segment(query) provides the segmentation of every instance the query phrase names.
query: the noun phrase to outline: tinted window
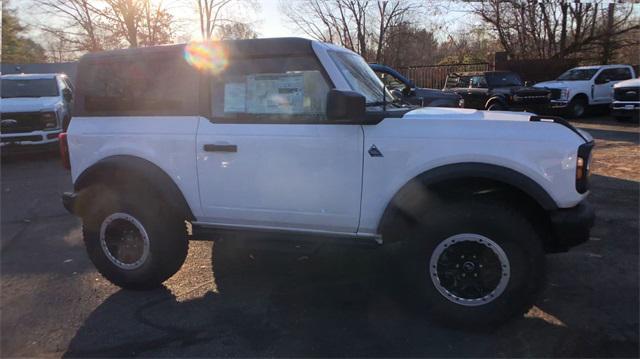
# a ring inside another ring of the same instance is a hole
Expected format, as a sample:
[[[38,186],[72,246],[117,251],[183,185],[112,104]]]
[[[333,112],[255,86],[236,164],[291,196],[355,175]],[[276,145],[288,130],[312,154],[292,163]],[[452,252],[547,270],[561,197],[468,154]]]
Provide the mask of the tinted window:
[[[381,80],[387,87],[387,88],[391,90],[398,89],[403,89],[407,86],[406,85],[398,79],[390,74],[382,72],[376,72],[376,73]]]
[[[504,73],[499,72],[497,73],[487,73],[486,78],[488,85],[495,87],[521,86],[522,86],[522,82],[520,78],[516,73],[512,73],[508,72]]]
[[[475,76],[470,79],[470,83],[472,88],[484,88],[488,87],[487,84],[487,82],[484,76]]]
[[[607,79],[610,81],[618,81],[632,79],[630,70],[627,68],[613,68],[611,69],[606,69],[602,71],[598,77],[599,80]]]
[[[559,76],[556,80],[567,81],[583,81],[590,80],[594,76],[598,69],[571,69]]]
[[[31,97],[49,97],[58,96],[58,87],[55,79],[1,79],[1,94],[2,98]]]
[[[463,76],[452,75],[448,76],[445,84],[445,88],[468,88],[470,84],[470,81],[471,77],[469,76]]]
[[[79,114],[96,115],[193,115],[198,113],[198,78],[196,70],[190,67],[178,53],[172,53],[165,56],[156,54],[140,56],[127,56],[107,58],[100,58],[80,63],[78,74],[78,88],[76,92],[76,104]]]
[[[323,74],[323,70],[315,58],[310,56],[304,56],[298,57],[290,56],[279,58],[236,59],[232,61],[230,66],[221,74],[212,77],[211,96],[211,112],[214,118],[220,120],[244,122],[281,122],[314,121],[326,119],[326,101],[330,86]]]

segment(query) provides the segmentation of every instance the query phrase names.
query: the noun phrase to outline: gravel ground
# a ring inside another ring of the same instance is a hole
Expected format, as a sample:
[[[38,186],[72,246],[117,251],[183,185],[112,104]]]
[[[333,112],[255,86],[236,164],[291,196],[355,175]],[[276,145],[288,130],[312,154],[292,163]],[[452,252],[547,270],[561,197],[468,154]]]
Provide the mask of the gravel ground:
[[[369,250],[304,246],[292,247],[287,251],[254,250],[246,261],[234,262],[226,243],[191,242],[189,256],[183,268],[160,289],[148,292],[122,291],[99,276],[86,256],[80,235],[80,221],[63,210],[58,195],[71,187],[69,174],[60,167],[58,158],[37,156],[4,159],[2,165],[0,335],[1,357],[30,356],[253,356],[504,357],[532,356],[537,357],[638,357],[639,317],[639,207],[640,156],[637,125],[620,125],[604,117],[577,122],[597,139],[591,200],[599,215],[590,241],[568,253],[548,255],[548,285],[531,311],[493,332],[467,333],[442,327],[419,315],[376,274],[384,272]]]

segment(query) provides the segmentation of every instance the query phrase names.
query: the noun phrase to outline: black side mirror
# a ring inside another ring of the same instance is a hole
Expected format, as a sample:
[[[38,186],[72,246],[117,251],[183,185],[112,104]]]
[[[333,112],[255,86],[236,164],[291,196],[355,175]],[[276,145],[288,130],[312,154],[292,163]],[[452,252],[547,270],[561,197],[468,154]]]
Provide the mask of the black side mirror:
[[[610,82],[610,79],[606,78],[601,77],[597,78],[596,77],[595,84],[604,84]]]
[[[327,110],[326,108],[327,117],[330,121],[341,122],[351,122],[358,123],[364,120],[366,112],[366,100],[364,96],[357,92],[332,89],[327,96]]]
[[[412,96],[413,88],[409,86],[405,86],[402,90],[402,94],[406,97]]]
[[[71,90],[67,88],[66,88],[62,90],[62,94],[65,101],[69,102],[72,100],[73,96]]]

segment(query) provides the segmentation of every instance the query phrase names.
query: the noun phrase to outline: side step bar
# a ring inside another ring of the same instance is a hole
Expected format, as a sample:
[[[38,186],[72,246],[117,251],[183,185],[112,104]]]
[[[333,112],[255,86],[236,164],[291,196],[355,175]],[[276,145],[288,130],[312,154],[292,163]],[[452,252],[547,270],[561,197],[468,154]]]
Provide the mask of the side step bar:
[[[275,227],[266,227],[246,225],[234,225],[214,223],[191,222],[191,240],[214,240],[224,237],[232,237],[240,239],[248,239],[264,241],[282,241],[315,242],[361,246],[370,247],[379,247],[382,243],[382,237],[379,235],[367,235],[352,233],[336,232],[317,230],[294,229]]]

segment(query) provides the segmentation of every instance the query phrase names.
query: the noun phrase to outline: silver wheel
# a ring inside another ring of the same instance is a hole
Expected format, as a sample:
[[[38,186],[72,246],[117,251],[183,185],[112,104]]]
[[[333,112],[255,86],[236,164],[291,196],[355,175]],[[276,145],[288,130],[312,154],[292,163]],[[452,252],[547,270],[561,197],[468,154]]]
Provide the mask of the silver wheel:
[[[482,235],[470,233],[464,233],[449,237],[441,242],[435,249],[431,256],[429,264],[429,271],[432,282],[440,294],[454,303],[466,306],[477,306],[490,303],[501,295],[507,286],[510,276],[510,267],[508,258],[503,250],[497,243]]]
[[[139,221],[131,215],[124,213],[114,213],[105,218],[100,227],[100,244],[103,251],[109,260],[119,268],[126,270],[132,270],[141,267],[149,256],[149,238],[147,232]]]

